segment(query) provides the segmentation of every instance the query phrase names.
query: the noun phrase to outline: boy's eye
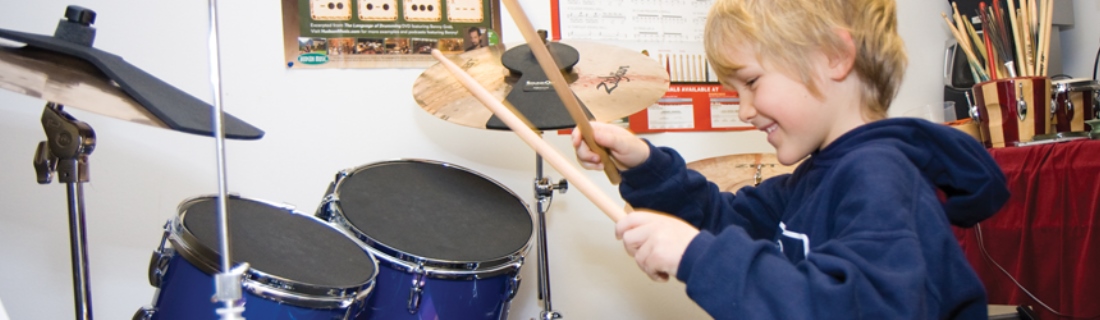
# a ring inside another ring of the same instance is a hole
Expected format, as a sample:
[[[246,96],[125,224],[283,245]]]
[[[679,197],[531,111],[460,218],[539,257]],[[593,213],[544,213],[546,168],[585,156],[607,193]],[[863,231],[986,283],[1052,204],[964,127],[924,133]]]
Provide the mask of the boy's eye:
[[[747,86],[751,88],[754,87],[755,83],[757,82],[758,78],[753,78],[745,82]]]

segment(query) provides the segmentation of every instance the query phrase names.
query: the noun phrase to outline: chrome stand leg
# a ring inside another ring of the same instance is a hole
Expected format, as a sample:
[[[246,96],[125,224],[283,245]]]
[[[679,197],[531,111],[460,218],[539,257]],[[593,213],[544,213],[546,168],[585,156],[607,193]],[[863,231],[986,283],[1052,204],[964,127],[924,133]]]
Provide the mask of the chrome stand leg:
[[[76,319],[92,320],[92,307],[89,277],[87,245],[85,222],[85,210],[82,183],[68,183],[68,204],[70,216],[69,221],[72,267],[76,315]]]
[[[564,193],[568,188],[567,182],[563,179],[557,184],[550,183],[548,179],[543,177],[543,158],[536,154],[536,171],[535,188],[537,201],[538,225],[538,247],[539,299],[543,301],[543,310],[540,314],[539,320],[550,320],[563,318],[561,314],[553,310],[552,305],[551,296],[547,238],[546,217],[546,213],[552,201],[554,190]]]

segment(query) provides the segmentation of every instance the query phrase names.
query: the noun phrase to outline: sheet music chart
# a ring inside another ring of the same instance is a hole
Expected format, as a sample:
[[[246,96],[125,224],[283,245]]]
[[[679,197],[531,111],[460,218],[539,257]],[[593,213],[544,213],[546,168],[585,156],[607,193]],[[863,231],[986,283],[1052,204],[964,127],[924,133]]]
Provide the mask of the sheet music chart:
[[[559,7],[560,38],[600,41],[645,52],[668,68],[672,82],[717,82],[706,63],[702,41],[706,15],[714,0],[558,0]]]

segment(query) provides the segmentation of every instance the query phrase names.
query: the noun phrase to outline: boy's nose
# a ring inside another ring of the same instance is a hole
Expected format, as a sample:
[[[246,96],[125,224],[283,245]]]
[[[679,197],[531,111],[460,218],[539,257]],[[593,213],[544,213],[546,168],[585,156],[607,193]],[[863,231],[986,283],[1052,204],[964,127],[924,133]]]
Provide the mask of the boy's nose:
[[[750,99],[742,97],[740,103],[739,111],[738,113],[739,117],[742,122],[749,123],[756,115],[757,117],[757,112]]]

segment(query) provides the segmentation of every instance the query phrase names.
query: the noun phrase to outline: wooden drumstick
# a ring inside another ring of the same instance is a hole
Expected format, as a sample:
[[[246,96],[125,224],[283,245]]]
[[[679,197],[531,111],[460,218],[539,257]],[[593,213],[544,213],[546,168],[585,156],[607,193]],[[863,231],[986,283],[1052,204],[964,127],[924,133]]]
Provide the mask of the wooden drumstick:
[[[584,142],[592,151],[599,155],[604,166],[604,171],[612,184],[619,184],[621,180],[618,167],[610,156],[608,151],[596,143],[589,120],[574,94],[569,88],[565,79],[543,40],[536,32],[519,4],[514,0],[502,0],[506,6],[536,59],[565,107],[580,131]]]
[[[613,221],[617,222],[627,215],[623,209],[618,206],[592,182],[551,146],[542,139],[521,116],[496,98],[460,67],[442,54],[438,49],[432,49],[432,56],[441,62],[455,77],[465,87],[511,129],[516,134],[568,180]]]

